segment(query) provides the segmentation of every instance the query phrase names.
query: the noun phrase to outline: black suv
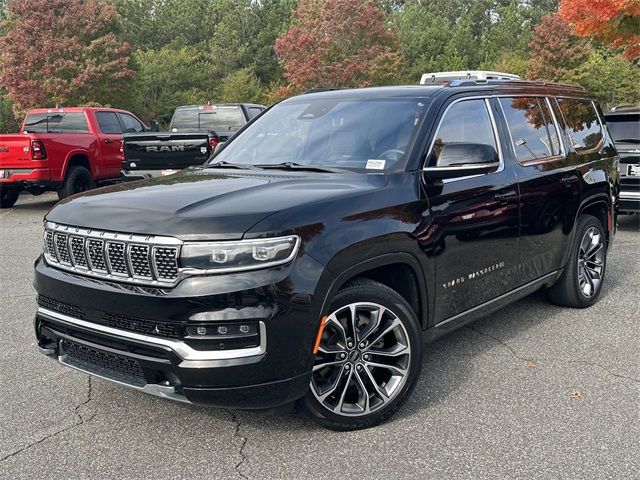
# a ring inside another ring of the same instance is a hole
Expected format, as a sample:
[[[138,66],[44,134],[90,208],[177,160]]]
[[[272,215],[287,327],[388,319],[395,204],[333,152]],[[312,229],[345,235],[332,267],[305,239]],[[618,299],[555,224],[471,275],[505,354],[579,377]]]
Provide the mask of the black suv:
[[[619,213],[624,214],[640,213],[640,105],[627,105],[614,108],[605,115],[609,130],[620,155],[620,198]]]
[[[269,408],[298,400],[316,421],[330,428],[342,430],[370,427],[392,416],[410,396],[423,366],[423,340],[431,340],[544,287],[554,303],[579,308],[592,306],[602,290],[608,246],[614,233],[619,178],[617,154],[597,105],[582,88],[522,81],[454,81],[446,86],[407,86],[314,92],[281,102],[247,125],[204,166],[167,177],[108,187],[62,201],[45,216],[44,252],[35,265],[35,286],[39,295],[35,329],[40,350],[63,364],[153,394],[185,402],[239,408]]]

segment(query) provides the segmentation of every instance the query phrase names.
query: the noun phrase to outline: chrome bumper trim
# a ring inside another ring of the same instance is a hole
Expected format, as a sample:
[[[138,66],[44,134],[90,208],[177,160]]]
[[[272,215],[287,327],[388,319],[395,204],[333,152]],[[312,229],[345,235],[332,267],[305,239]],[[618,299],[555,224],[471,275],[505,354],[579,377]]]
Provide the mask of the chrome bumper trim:
[[[622,199],[626,200],[627,199],[640,200],[640,192],[630,191],[620,191],[619,198]]]
[[[265,322],[259,321],[260,337],[260,346],[243,349],[207,351],[195,350],[185,343],[180,341],[149,336],[105,326],[79,319],[43,308],[38,306],[37,315],[65,324],[84,328],[152,345],[169,348],[179,356],[183,361],[179,366],[183,368],[202,368],[204,361],[229,360],[251,357],[258,357],[265,354],[267,344]]]

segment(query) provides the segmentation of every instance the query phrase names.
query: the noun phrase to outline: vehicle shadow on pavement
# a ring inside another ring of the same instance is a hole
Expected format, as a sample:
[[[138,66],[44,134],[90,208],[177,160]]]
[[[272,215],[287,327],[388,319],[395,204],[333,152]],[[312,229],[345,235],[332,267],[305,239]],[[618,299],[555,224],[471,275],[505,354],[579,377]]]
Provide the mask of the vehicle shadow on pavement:
[[[37,212],[39,211],[45,214],[58,202],[57,196],[47,195],[46,194],[26,202],[24,200],[32,195],[28,194],[22,194],[17,203],[10,209],[14,211],[31,212],[29,211]]]

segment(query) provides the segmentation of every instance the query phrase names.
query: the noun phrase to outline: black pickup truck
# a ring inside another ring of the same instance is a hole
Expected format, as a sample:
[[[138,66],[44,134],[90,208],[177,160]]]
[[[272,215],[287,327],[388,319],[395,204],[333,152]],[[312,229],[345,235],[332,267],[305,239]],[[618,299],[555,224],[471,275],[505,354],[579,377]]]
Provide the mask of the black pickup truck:
[[[265,109],[264,105],[250,104],[208,104],[181,106],[175,109],[168,132],[136,133],[127,133],[123,135],[123,147],[122,176],[124,180],[135,180],[166,175],[188,167],[202,165],[211,155],[218,144],[226,141],[239,129]]]

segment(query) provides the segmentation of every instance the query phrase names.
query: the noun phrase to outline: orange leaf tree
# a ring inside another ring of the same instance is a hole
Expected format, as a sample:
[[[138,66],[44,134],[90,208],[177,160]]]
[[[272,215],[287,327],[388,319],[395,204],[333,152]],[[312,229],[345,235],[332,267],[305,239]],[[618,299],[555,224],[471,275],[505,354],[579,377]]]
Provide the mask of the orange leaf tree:
[[[573,26],[577,35],[593,38],[614,46],[624,48],[626,57],[632,59],[640,58],[640,0],[561,0],[558,13],[561,17]]]
[[[66,105],[109,104],[131,95],[131,82],[134,72],[131,66],[130,47],[115,36],[119,26],[119,17],[114,6],[100,0],[14,0],[9,3],[8,14],[2,25],[3,34],[0,38],[0,84],[5,87],[17,113],[33,106],[50,106],[57,102]]]
[[[295,25],[275,41],[275,52],[285,67],[284,77],[289,84],[280,90],[279,97],[293,94],[315,87],[356,87],[385,84],[391,82],[397,77],[403,63],[403,59],[396,31],[385,24],[384,13],[373,0],[301,0],[294,13]]]

